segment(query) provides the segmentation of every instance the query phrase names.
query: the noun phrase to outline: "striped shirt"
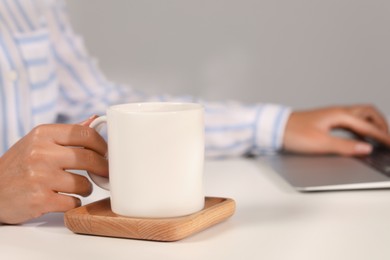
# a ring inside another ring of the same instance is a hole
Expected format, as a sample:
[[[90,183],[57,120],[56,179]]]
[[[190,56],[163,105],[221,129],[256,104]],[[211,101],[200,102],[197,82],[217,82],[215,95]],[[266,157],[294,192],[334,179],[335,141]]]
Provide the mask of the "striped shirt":
[[[77,123],[94,114],[103,114],[110,104],[145,101],[179,101],[202,102],[205,107],[205,123],[206,155],[210,157],[221,157],[263,153],[277,151],[281,147],[285,125],[291,109],[275,104],[244,104],[236,102],[210,102],[190,97],[175,97],[167,95],[148,95],[132,87],[119,85],[107,80],[87,53],[83,41],[72,29],[64,2],[53,0],[0,0],[0,155],[37,125],[51,123]]]

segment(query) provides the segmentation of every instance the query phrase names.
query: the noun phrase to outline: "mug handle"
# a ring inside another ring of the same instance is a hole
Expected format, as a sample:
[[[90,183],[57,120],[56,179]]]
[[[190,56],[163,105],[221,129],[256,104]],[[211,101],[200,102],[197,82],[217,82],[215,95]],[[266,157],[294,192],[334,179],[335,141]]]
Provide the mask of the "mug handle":
[[[91,173],[87,171],[88,174],[92,181],[98,186],[106,190],[110,190],[109,185],[109,178],[104,177]],[[99,132],[105,123],[106,125],[107,123],[107,117],[105,116],[101,116],[93,120],[89,126]]]

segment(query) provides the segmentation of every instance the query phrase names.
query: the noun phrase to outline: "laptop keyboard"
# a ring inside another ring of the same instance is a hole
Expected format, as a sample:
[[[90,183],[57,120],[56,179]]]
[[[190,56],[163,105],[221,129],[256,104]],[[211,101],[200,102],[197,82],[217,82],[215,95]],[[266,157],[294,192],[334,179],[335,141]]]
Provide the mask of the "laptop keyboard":
[[[382,146],[377,146],[370,155],[360,157],[356,157],[357,159],[366,164],[376,169],[386,175],[390,177],[390,148]]]

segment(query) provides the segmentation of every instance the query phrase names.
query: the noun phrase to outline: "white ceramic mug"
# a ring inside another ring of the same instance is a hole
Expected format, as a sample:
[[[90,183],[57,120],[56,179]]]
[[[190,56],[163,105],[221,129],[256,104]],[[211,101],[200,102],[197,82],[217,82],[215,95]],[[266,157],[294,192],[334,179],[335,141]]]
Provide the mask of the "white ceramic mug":
[[[190,103],[162,103],[131,103],[112,106],[107,109],[106,116],[102,116],[94,120],[89,126],[98,130],[103,124],[107,124],[108,138],[109,179],[90,174],[91,179],[99,186],[110,190],[112,211],[117,214],[130,217],[158,218],[184,216],[198,211],[204,208],[203,177],[204,149],[204,116],[203,108],[200,104]]]

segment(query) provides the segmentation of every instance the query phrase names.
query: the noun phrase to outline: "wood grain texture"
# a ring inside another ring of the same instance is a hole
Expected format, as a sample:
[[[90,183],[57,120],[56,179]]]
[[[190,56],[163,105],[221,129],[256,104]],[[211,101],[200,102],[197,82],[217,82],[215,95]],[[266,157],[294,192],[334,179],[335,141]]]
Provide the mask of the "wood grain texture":
[[[235,210],[235,203],[233,199],[212,197],[206,197],[204,209],[193,214],[181,217],[171,218],[135,218],[125,217],[117,215],[111,211],[110,203],[110,199],[108,198],[65,212],[65,225],[72,231],[76,233],[103,236],[137,239],[160,241],[175,241],[180,240],[216,224],[228,218],[234,214]]]

